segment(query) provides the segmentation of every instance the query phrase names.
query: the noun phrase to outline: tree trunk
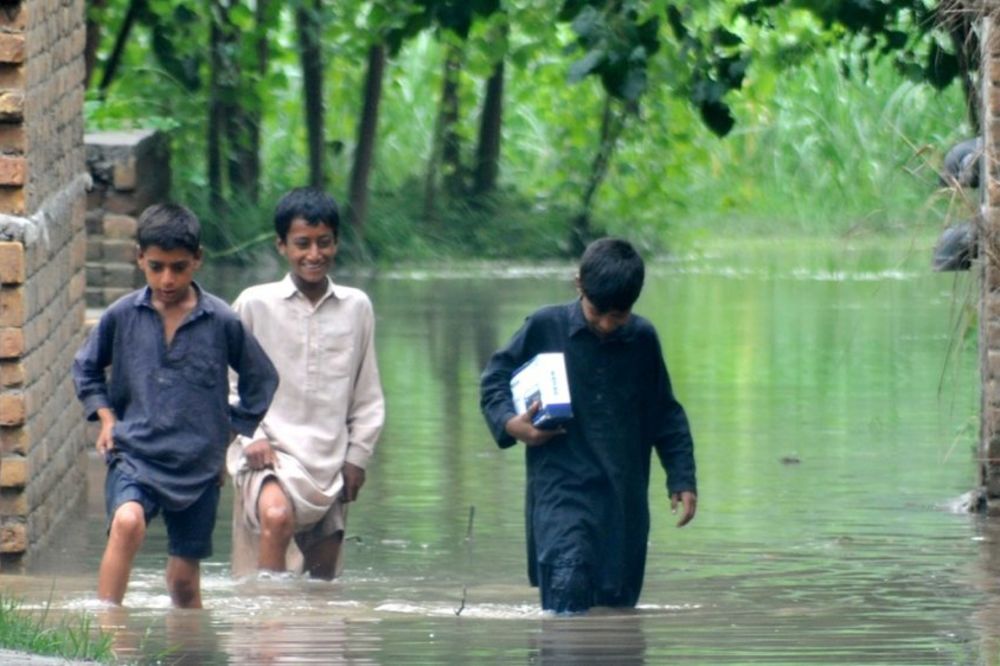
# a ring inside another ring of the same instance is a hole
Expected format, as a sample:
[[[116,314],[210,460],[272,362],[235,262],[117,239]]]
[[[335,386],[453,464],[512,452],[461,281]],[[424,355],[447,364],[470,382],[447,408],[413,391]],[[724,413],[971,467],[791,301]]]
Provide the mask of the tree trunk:
[[[461,162],[461,139],[457,129],[460,111],[459,96],[459,81],[462,65],[462,51],[456,47],[451,47],[445,60],[445,77],[442,93],[442,162],[445,189],[451,199],[463,197],[465,192],[464,179],[465,174]]]
[[[314,0],[311,6],[301,6],[296,12],[296,16],[300,47],[299,51],[303,78],[303,90],[309,166],[309,181],[312,186],[321,188],[325,186],[325,149],[323,115],[322,77],[323,73],[322,53],[320,38],[322,33],[321,10],[321,0]]]
[[[377,134],[377,127],[385,61],[385,49],[383,45],[376,45],[369,48],[366,77],[364,87],[362,112],[358,125],[356,145],[349,189],[348,218],[359,242],[363,242],[363,230],[367,216],[368,188],[369,176],[373,165]]]
[[[473,190],[473,196],[480,197],[491,194],[495,191],[499,172],[499,163],[501,151],[504,80],[504,62],[502,58],[495,66],[492,74],[487,81],[480,124],[476,155]]]
[[[614,109],[612,96],[606,94],[602,118],[599,148],[593,162],[581,203],[581,210],[573,220],[570,243],[574,255],[579,255],[592,239],[593,233],[591,222],[592,205],[597,191],[606,177],[617,142],[624,128],[624,117]]]
[[[89,86],[96,64],[96,58],[101,39],[101,24],[94,16],[106,7],[106,0],[88,0],[87,7],[86,30],[86,38],[84,50],[85,73],[84,84],[85,89]]]
[[[111,54],[105,65],[99,87],[99,91],[103,94],[110,85],[116,74],[131,31],[140,13],[145,6],[145,0],[130,0],[126,13],[119,31]]]
[[[455,128],[458,116],[458,74],[460,70],[459,50],[453,46],[448,48],[443,64],[441,95],[433,133],[425,180],[424,205],[424,217],[427,222],[434,222],[437,218],[437,202],[439,170],[444,172],[446,191],[451,192],[455,185],[455,179],[460,177],[459,153],[460,145]]]
[[[221,214],[224,200],[222,176],[222,161],[223,107],[220,81],[223,64],[222,48],[223,44],[222,30],[214,18],[210,30],[210,52],[209,101],[206,149],[207,178],[209,186],[209,198],[212,209]]]

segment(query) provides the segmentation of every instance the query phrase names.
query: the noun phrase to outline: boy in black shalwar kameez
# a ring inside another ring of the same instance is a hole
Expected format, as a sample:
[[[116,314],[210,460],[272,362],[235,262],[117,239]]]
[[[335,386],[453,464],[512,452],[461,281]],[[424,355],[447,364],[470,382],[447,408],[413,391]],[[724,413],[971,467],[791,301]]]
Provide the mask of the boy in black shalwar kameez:
[[[531,315],[506,346],[494,354],[481,377],[481,408],[495,440],[505,449],[520,440],[526,444],[526,522],[529,580],[540,589],[543,609],[559,612],[582,612],[593,606],[632,607],[638,602],[643,580],[649,527],[648,486],[652,449],[656,450],[666,474],[672,509],[683,506],[678,526],[686,525],[695,515],[697,501],[693,444],[685,412],[674,396],[655,329],[647,320],[630,312],[644,283],[644,262],[628,241],[606,238],[591,243],[582,258],[576,282],[581,298],[569,303],[544,307]],[[564,353],[574,417],[562,429],[538,430],[531,423],[538,404],[519,416],[515,412],[509,382],[514,371],[543,351]]]

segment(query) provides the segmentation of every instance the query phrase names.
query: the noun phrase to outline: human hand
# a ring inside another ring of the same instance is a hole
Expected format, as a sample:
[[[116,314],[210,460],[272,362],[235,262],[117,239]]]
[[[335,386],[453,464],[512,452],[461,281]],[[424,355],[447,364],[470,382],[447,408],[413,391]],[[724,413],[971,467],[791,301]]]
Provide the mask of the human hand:
[[[365,469],[345,461],[342,471],[343,479],[344,483],[342,491],[342,498],[345,503],[352,502],[356,500],[360,490],[364,483],[366,478],[366,474]]]
[[[544,444],[553,438],[566,432],[563,427],[550,430],[542,430],[535,427],[531,421],[540,408],[540,402],[535,401],[526,412],[510,418],[505,425],[506,432],[516,439],[522,441],[528,446],[538,446]]]
[[[677,523],[677,527],[682,527],[689,523],[694,517],[697,509],[697,495],[691,491],[681,491],[683,492],[671,494],[671,511],[676,515],[679,502],[683,507],[683,513]]]
[[[100,408],[97,412],[100,423],[100,430],[96,439],[96,448],[99,453],[104,455],[111,451],[114,447],[113,430],[116,420],[112,411],[107,408]]]
[[[276,454],[269,440],[267,439],[258,439],[246,446],[243,451],[248,467],[253,470],[259,470],[267,468],[273,468],[277,466],[278,462]]]

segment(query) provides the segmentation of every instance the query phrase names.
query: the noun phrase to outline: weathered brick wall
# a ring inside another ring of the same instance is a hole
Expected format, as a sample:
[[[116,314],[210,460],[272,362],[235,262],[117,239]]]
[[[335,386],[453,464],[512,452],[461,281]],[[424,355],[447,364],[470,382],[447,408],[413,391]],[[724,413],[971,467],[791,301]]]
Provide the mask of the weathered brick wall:
[[[27,562],[33,552],[38,552],[85,497],[85,467],[83,453],[86,443],[80,410],[76,407],[70,375],[73,354],[82,342],[84,311],[84,286],[86,189],[90,180],[84,164],[82,107],[83,89],[84,0],[4,0],[0,2],[0,559],[6,567]]]
[[[86,224],[87,228],[86,299],[89,308],[103,308],[123,295],[146,283],[135,262],[137,216],[148,205],[165,201],[168,197],[170,184],[169,145],[166,135],[152,130],[89,133],[85,135],[87,167],[94,183],[88,195]]]

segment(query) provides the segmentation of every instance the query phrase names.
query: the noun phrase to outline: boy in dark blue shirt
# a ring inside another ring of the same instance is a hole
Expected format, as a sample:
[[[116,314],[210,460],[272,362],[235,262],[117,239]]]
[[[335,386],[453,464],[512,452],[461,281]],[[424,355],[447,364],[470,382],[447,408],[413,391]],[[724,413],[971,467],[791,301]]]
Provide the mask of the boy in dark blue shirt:
[[[604,238],[590,244],[583,255],[576,280],[580,298],[570,303],[545,307],[532,314],[507,345],[494,354],[481,377],[481,407],[494,439],[503,449],[521,441],[526,444],[526,521],[529,580],[540,588],[542,609],[560,612],[583,612],[593,606],[632,607],[637,603],[643,582],[649,525],[648,486],[652,449],[656,451],[667,474],[672,509],[683,506],[678,526],[686,525],[695,515],[697,501],[693,444],[685,412],[674,396],[655,329],[646,319],[630,313],[644,282],[644,263],[632,245],[622,239]],[[561,428],[541,430],[531,420],[539,407],[537,403],[518,416],[515,411],[509,382],[515,370],[541,352],[563,352],[574,418]]]
[[[179,205],[161,204],[145,209],[138,222],[138,264],[145,274],[148,287],[123,297],[109,306],[77,355],[73,367],[74,382],[88,419],[101,421],[96,446],[108,465],[105,493],[109,522],[109,537],[99,570],[98,597],[120,605],[126,590],[133,560],[144,540],[148,521],[162,510],[169,538],[166,578],[171,600],[176,607],[201,608],[199,560],[210,556],[224,455],[232,430],[251,436],[268,408],[279,380],[271,361],[226,302],[202,290],[192,279],[201,262],[200,225],[194,213]],[[229,405],[228,367],[239,374],[239,402]],[[104,375],[110,365],[110,379]]]

